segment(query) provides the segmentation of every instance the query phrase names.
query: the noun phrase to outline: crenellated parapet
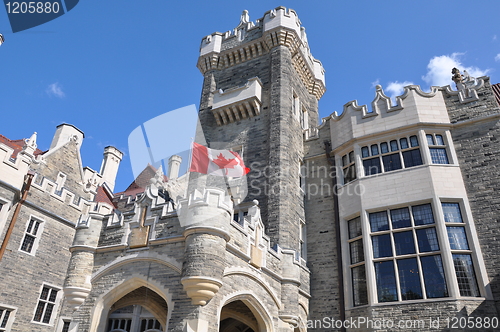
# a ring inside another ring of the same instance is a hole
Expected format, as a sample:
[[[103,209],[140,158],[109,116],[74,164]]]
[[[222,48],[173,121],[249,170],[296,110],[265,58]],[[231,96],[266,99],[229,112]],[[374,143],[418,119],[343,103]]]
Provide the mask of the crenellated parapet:
[[[302,26],[297,14],[294,10],[283,7],[278,7],[265,13],[263,17],[254,23],[249,21],[248,12],[244,11],[241,17],[239,25],[234,29],[225,33],[216,32],[202,39],[198,64],[199,70],[204,74],[210,70],[222,70],[261,56],[277,46],[286,46],[290,51],[294,68],[310,93],[320,99],[326,89],[325,84],[324,70],[322,64],[311,55],[305,30]]]
[[[381,132],[401,129],[410,126],[420,123],[436,125],[449,125],[450,121],[444,98],[446,93],[452,90],[448,87],[431,87],[430,92],[424,92],[418,85],[410,85],[405,87],[402,95],[395,97],[395,104],[384,92],[379,84],[376,88],[375,97],[371,104],[370,108],[366,105],[358,105],[356,100],[350,101],[344,105],[343,111],[340,115],[336,112],[323,119],[319,129],[328,121],[331,122],[330,126],[333,148],[335,148],[350,140],[377,134]]]

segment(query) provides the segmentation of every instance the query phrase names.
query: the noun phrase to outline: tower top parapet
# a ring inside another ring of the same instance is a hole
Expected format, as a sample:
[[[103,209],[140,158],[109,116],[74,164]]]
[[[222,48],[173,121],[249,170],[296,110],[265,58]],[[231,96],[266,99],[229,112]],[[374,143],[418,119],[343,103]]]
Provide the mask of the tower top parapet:
[[[235,28],[224,33],[216,32],[203,38],[200,47],[200,55],[197,66],[203,74],[210,70],[221,70],[247,61],[266,54],[273,48],[277,46],[284,46],[288,47],[293,57],[293,64],[310,93],[314,94],[319,100],[325,91],[325,84],[324,69],[320,61],[314,58],[311,54],[305,30],[302,26],[297,14],[294,10],[283,7],[278,7],[265,13],[263,17],[254,22],[250,21],[249,11],[243,11],[239,23]]]

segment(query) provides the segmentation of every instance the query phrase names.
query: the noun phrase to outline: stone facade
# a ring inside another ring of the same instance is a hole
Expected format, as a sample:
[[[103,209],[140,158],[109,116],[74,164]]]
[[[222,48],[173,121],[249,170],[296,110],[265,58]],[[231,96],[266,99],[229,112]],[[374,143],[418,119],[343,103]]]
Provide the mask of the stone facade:
[[[113,147],[106,147],[100,172],[82,166],[79,151],[84,135],[76,126],[60,124],[48,152],[36,148],[36,134],[26,141],[12,141],[0,136],[0,281],[0,331],[110,332],[205,331],[392,331],[397,330],[450,331],[474,316],[473,331],[497,331],[500,296],[498,246],[497,170],[500,109],[487,76],[462,84],[458,91],[443,86],[424,93],[418,86],[408,86],[394,104],[378,85],[371,108],[349,101],[341,115],[335,113],[318,123],[318,102],[325,90],[324,71],[320,62],[312,57],[304,30],[295,11],[278,6],[253,23],[245,10],[236,29],[223,33],[214,33],[202,39],[198,67],[204,77],[196,142],[212,149],[236,150],[251,169],[245,180],[193,173],[178,176],[181,157],[171,156],[169,176],[149,165],[123,193],[112,193],[122,153]]]

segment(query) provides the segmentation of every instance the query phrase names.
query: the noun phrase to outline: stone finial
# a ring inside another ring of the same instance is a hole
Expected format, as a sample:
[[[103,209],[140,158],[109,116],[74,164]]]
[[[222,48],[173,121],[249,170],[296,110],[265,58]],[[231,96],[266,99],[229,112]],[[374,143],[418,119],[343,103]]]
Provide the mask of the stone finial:
[[[30,138],[25,140],[25,144],[23,147],[23,151],[27,151],[31,153],[31,154],[36,150],[37,146],[36,142],[37,138],[37,132],[34,132]]]
[[[249,23],[250,19],[248,10],[244,10],[241,15],[240,20],[239,26]]]
[[[250,218],[250,222],[252,223],[259,222],[257,221],[261,218],[259,204],[258,200],[254,200],[252,201],[253,205],[248,210],[248,215]]]
[[[160,165],[153,178],[150,179],[150,183],[154,185],[159,189],[163,189],[165,186],[164,176],[162,166]]]

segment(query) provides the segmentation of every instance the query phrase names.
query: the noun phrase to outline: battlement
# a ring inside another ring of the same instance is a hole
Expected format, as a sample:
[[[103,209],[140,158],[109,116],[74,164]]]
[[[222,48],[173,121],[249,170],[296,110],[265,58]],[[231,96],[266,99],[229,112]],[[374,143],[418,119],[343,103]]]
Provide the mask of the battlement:
[[[283,7],[278,7],[265,13],[263,17],[251,23],[247,10],[241,16],[239,25],[235,28],[224,33],[216,32],[203,38],[200,47],[200,55],[197,66],[203,74],[210,70],[221,70],[259,57],[267,53],[276,46],[283,46],[288,47],[292,55],[292,62],[300,77],[311,94],[314,94],[319,100],[325,91],[325,84],[324,69],[320,61],[314,58],[310,51],[305,30],[302,26],[297,14],[294,10]]]
[[[419,123],[425,123],[435,125],[450,125],[450,120],[444,98],[451,97],[457,98],[460,103],[470,103],[478,100],[477,90],[482,88],[487,77],[476,78],[476,83],[465,90],[452,90],[450,86],[439,87],[433,86],[429,92],[424,92],[419,85],[411,85],[404,87],[404,94],[395,97],[395,104],[384,92],[381,86],[377,85],[374,99],[371,104],[371,109],[366,105],[358,105],[357,99],[344,104],[343,111],[340,115],[336,112],[323,119],[318,128],[323,128],[327,121],[331,121],[331,134],[334,143],[332,147],[335,148],[352,139],[376,134],[380,132],[401,129]]]

